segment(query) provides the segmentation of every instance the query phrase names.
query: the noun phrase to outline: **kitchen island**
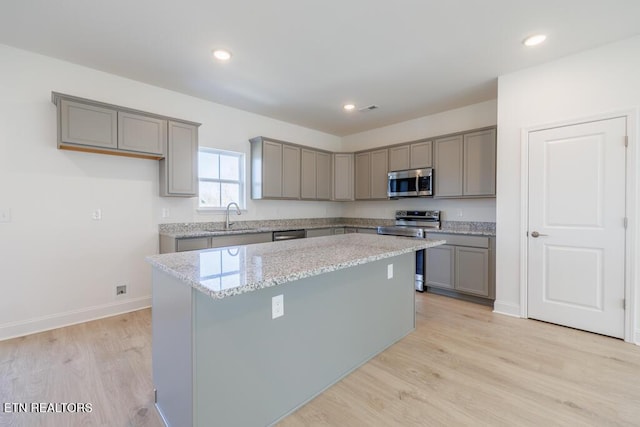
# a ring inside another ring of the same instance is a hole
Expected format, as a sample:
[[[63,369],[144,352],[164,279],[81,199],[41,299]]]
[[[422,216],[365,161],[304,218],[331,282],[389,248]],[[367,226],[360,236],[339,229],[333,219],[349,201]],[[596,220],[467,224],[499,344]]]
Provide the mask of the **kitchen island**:
[[[445,243],[441,241],[372,235],[351,234],[150,256],[146,259],[153,265],[153,370],[157,407],[168,426],[238,425],[257,426],[270,425],[283,418],[377,354],[415,329],[414,284],[415,260],[414,251]]]

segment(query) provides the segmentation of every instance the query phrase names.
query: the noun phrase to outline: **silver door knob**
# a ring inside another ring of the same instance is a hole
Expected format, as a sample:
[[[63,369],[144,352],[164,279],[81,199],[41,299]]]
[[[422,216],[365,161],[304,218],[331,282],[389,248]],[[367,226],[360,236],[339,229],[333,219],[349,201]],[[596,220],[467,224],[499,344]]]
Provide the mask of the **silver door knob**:
[[[547,236],[546,234],[542,234],[536,231],[533,231],[531,234],[532,237],[537,238],[541,236]]]

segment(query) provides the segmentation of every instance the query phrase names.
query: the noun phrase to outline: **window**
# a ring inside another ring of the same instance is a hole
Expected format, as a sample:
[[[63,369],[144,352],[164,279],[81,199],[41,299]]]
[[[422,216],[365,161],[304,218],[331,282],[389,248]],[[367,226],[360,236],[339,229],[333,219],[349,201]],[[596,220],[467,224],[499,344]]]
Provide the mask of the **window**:
[[[233,152],[207,148],[199,148],[199,208],[225,208],[231,202],[236,202],[241,208],[245,208],[245,157],[243,153]]]

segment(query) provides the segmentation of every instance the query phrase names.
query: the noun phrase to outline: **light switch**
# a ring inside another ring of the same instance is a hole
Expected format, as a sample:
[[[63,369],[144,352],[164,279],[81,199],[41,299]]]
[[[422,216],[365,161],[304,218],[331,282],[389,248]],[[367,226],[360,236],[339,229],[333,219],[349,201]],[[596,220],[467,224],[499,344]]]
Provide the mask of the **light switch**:
[[[0,209],[0,223],[7,223],[11,222],[11,210],[8,208],[4,208],[6,209]]]
[[[393,277],[393,264],[388,264],[387,269],[387,277],[388,279],[392,279]]]

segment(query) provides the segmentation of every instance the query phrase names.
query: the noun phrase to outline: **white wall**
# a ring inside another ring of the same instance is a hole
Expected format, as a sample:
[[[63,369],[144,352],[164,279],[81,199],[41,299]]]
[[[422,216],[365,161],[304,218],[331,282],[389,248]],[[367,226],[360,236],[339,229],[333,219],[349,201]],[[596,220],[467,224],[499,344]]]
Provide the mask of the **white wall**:
[[[0,45],[0,209],[11,209],[12,219],[10,223],[0,223],[0,270],[3,295],[0,299],[0,339],[148,306],[150,302],[150,267],[143,261],[146,255],[158,253],[158,225],[162,208],[170,208],[171,217],[161,221],[171,222],[220,220],[220,216],[198,215],[195,211],[195,199],[158,198],[158,161],[58,150],[56,146],[56,110],[50,99],[51,90],[201,123],[199,135],[200,145],[239,151],[249,152],[248,138],[263,135],[336,151],[341,150],[341,141],[338,137],[233,109],[199,99],[20,50]],[[342,211],[340,203],[322,202],[298,202],[249,201],[243,219],[340,216]],[[115,287],[119,284],[127,284],[128,295],[115,298]],[[103,221],[91,221],[92,210],[102,208]]]
[[[636,37],[578,54],[543,65],[500,77],[498,97],[497,208],[497,287],[496,311],[517,315],[520,313],[520,247],[523,236],[520,232],[521,212],[521,131],[526,128],[585,118],[634,108],[637,122],[637,110],[640,103],[640,37]],[[640,162],[636,145],[640,139],[636,128],[632,128],[630,136],[631,172],[636,191],[632,196],[633,206],[638,213],[638,184],[637,172]],[[640,308],[640,287],[637,276],[638,266],[638,218],[630,218],[630,230],[636,257],[630,264],[635,275],[631,285],[636,292],[635,306]],[[640,344],[640,319],[635,318],[635,340]]]
[[[496,125],[497,103],[496,99],[464,107],[348,136],[343,138],[343,151],[356,151],[375,147],[400,143],[478,128]],[[394,201],[361,201],[345,204],[344,209],[344,215],[348,217],[393,218],[396,209],[438,209],[442,211],[442,219],[449,221],[480,221],[495,222],[495,199],[480,199],[449,200],[441,199],[402,199]]]

